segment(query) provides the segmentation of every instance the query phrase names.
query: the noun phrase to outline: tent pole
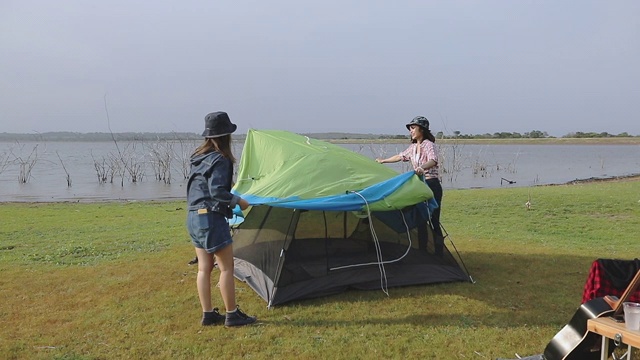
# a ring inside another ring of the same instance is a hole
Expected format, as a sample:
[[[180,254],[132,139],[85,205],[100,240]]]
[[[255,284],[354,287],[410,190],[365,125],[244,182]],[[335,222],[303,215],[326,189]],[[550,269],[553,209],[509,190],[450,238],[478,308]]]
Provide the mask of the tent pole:
[[[263,218],[254,238],[252,244],[255,244],[259,237],[260,233],[264,227],[264,225],[269,217],[272,209],[272,207],[268,207],[267,212]]]
[[[456,254],[462,266],[462,267],[469,278],[470,282],[475,284],[475,281],[470,274],[466,266],[451,237],[448,233],[444,227],[440,221],[440,226],[443,232],[445,240],[446,239],[448,238],[455,251]]]
[[[278,261],[278,264],[276,268],[276,272],[273,277],[273,285],[274,289],[271,295],[271,299],[268,300],[270,304],[277,292],[278,285],[283,266],[286,256],[286,252],[291,242],[295,237],[295,229],[299,220],[301,212],[299,209],[294,209],[290,220],[289,227],[285,236],[285,237]]]

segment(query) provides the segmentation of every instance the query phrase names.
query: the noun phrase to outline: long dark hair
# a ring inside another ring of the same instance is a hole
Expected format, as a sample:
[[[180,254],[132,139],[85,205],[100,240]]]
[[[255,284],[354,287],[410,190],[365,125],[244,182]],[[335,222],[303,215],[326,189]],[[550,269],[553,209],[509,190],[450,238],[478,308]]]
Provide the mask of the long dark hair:
[[[423,136],[423,138],[428,140],[434,143],[436,142],[436,139],[429,129],[427,129],[421,126],[418,126],[419,130]],[[414,143],[418,142],[416,140],[412,138],[410,143]]]
[[[220,137],[212,138],[205,138],[204,142],[199,146],[195,150],[191,157],[198,155],[205,154],[210,152],[215,151],[219,153],[226,158],[230,159],[235,164],[236,160],[232,153],[231,146],[231,135],[229,134]]]

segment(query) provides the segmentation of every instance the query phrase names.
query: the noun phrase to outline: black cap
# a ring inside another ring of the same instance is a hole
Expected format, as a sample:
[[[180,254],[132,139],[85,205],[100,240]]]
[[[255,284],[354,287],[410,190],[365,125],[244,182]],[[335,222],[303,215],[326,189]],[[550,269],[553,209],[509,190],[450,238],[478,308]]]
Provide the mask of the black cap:
[[[429,129],[429,122],[426,117],[422,116],[415,116],[406,126],[409,130],[411,125],[416,125],[420,126],[426,130],[428,131]]]

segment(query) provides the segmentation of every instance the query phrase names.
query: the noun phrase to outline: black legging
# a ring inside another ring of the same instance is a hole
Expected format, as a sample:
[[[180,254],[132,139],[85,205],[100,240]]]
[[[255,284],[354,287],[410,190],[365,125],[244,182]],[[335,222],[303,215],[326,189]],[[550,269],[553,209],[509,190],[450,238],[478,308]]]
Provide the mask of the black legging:
[[[444,242],[444,237],[441,229],[440,222],[440,216],[442,204],[443,189],[440,182],[438,178],[433,178],[429,179],[426,179],[426,183],[434,194],[434,197],[437,202],[438,206],[431,215],[431,223],[433,227],[435,252],[437,254],[442,254]]]

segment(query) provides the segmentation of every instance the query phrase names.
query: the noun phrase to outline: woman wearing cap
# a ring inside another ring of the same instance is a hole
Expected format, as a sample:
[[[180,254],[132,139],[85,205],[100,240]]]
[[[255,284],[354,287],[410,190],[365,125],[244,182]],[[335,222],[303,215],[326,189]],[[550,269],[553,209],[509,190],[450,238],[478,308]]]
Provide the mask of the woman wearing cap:
[[[410,132],[412,144],[403,152],[385,159],[375,159],[379,164],[392,163],[400,161],[411,161],[416,174],[422,178],[432,191],[439,207],[431,214],[431,223],[433,227],[434,235],[435,251],[436,255],[442,255],[444,240],[439,220],[442,201],[443,190],[439,180],[438,163],[438,150],[434,140],[436,140],[429,128],[429,122],[424,116],[417,116],[410,122],[405,125]]]
[[[249,206],[247,201],[231,193],[234,158],[231,149],[231,135],[238,127],[230,121],[226,112],[209,113],[205,118],[204,142],[195,150],[190,159],[191,166],[187,187],[187,228],[194,246],[198,260],[197,289],[203,313],[202,325],[224,324],[226,326],[240,326],[254,323],[257,319],[243,313],[236,304],[234,274],[234,262],[232,240],[227,219],[232,216],[232,210],[237,204],[243,210]],[[211,274],[214,267],[215,262],[220,270],[219,283],[220,293],[226,309],[226,315],[219,314],[218,308],[212,308],[211,293]]]

